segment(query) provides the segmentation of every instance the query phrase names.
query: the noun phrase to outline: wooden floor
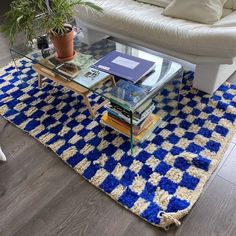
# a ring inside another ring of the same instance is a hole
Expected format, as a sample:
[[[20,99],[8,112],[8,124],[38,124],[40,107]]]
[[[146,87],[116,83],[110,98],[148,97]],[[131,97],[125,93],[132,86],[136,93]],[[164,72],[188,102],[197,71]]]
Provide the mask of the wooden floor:
[[[14,235],[21,236],[76,235],[93,236],[168,236],[172,235],[185,236],[208,236],[212,235],[232,236],[236,235],[236,136],[230,145],[219,167],[208,183],[205,191],[188,216],[184,218],[182,224],[179,228],[171,227],[169,231],[165,231],[150,225],[126,210],[83,179],[65,164],[51,151],[22,131],[0,117],[0,143],[8,159],[6,163],[0,162],[0,236]],[[8,63],[9,56],[6,42],[0,34],[0,66]],[[236,75],[231,81],[236,81]]]

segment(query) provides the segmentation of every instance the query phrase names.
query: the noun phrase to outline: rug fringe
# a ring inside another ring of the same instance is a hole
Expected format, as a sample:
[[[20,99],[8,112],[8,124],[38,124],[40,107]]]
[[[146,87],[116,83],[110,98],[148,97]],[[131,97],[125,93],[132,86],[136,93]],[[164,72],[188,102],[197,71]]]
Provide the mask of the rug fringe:
[[[177,218],[179,217],[175,217],[178,215],[178,212],[174,213],[169,213],[162,211],[160,211],[158,215],[158,218],[160,218],[162,222],[162,227],[166,230],[168,230],[170,225],[174,223],[177,227],[181,225],[181,223]]]

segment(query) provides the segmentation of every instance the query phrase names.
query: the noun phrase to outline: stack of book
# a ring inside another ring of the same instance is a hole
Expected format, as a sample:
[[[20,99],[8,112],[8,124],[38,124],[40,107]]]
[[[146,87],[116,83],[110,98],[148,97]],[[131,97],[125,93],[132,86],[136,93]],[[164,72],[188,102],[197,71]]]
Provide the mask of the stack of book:
[[[131,124],[132,128],[133,137],[136,142],[143,142],[152,132],[157,126],[159,124],[160,118],[159,116],[153,114],[155,107],[153,103],[152,99],[148,99],[148,100],[139,105],[139,103],[143,101],[146,95],[146,91],[144,89],[137,86],[127,81],[121,80],[116,84],[118,85],[111,90],[111,100],[110,104],[106,106],[107,110],[103,115],[101,121],[105,125],[106,125],[123,134],[126,136],[130,137],[131,133]],[[134,108],[137,107],[133,113],[131,118],[130,107]]]

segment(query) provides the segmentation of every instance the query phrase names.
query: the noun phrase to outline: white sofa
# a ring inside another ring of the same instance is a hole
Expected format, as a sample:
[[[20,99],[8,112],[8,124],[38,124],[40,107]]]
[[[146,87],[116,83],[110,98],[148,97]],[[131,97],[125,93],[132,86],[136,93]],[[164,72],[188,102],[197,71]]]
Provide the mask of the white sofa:
[[[80,27],[86,32],[94,31],[99,32],[137,44],[174,57],[196,64],[195,75],[193,86],[198,89],[211,94],[236,70],[236,11],[230,10],[224,10],[224,17],[219,21],[212,25],[207,25],[180,19],[168,17],[162,15],[163,8],[130,0],[91,0],[104,9],[102,14],[80,7],[76,10],[78,11],[77,21]]]

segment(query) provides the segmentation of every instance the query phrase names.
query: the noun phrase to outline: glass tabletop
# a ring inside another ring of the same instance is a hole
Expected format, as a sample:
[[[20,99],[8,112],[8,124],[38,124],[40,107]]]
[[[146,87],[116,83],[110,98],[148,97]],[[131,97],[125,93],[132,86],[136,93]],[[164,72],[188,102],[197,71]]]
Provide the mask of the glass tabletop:
[[[60,76],[66,80],[73,81],[83,87],[117,104],[127,110],[133,112],[139,107],[152,97],[166,84],[182,70],[182,66],[179,64],[144,51],[116,41],[113,39],[104,39],[91,45],[87,45],[81,42],[77,34],[74,39],[74,46],[76,53],[75,57],[71,61],[61,62],[55,57],[55,50],[51,43],[49,44],[49,48],[43,51],[37,49],[37,47],[21,45],[10,49],[12,54],[16,54],[20,57],[25,57],[35,64],[39,64],[46,69]],[[114,50],[147,60],[155,62],[155,69],[136,83],[135,85],[131,83],[127,86],[127,83],[124,83],[125,80],[119,77],[116,77],[116,82],[118,87],[115,91],[117,98],[114,98],[114,83],[110,80],[104,80],[104,83],[97,83],[109,75],[109,73],[91,68],[93,64]],[[129,94],[128,103],[122,103],[122,97],[126,96],[127,91],[134,88],[134,87],[146,92],[142,97]]]

